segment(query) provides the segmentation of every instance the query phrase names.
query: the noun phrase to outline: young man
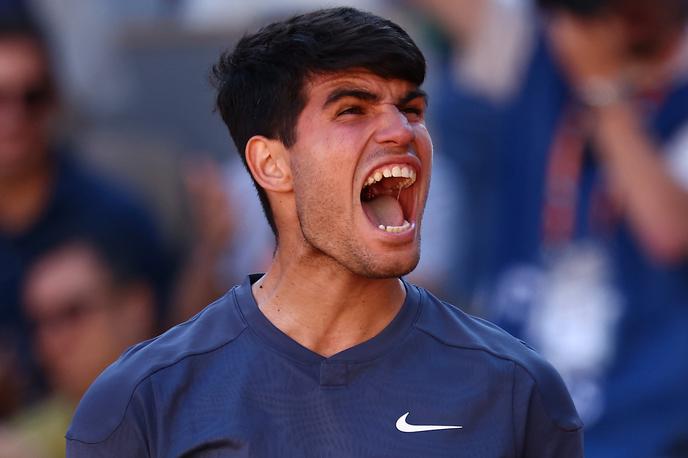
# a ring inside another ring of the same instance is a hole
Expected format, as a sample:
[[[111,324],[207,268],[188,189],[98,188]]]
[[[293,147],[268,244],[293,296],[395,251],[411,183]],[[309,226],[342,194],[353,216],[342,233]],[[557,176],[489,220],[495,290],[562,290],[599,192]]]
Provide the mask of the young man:
[[[22,311],[24,306],[21,296],[29,266],[48,250],[66,240],[81,236],[99,237],[110,245],[136,256],[138,262],[149,275],[157,279],[162,293],[168,266],[161,236],[145,207],[126,190],[104,178],[83,164],[74,154],[56,145],[55,128],[60,112],[59,96],[44,36],[31,19],[24,14],[1,11],[0,16],[0,337],[3,356],[0,360],[0,387],[8,374],[22,374],[22,384],[30,393],[22,400],[25,404],[44,392],[44,379],[35,374],[38,370],[29,350],[28,323]],[[2,389],[0,398],[20,399],[21,396],[9,394],[11,390]],[[7,362],[14,352],[21,364],[9,366]],[[0,416],[13,412],[5,412],[0,399]]]
[[[496,158],[498,215],[495,272],[497,279],[490,316],[515,334],[526,338],[561,372],[586,427],[586,458],[621,456],[629,458],[688,456],[688,332],[688,162],[688,3],[684,0],[539,0],[546,20],[519,87],[504,116],[505,126]],[[626,434],[643,422],[643,434]]]
[[[424,57],[406,33],[394,23],[351,8],[317,11],[273,24],[241,40],[234,51],[223,56],[213,71],[219,88],[218,107],[254,180],[278,244],[271,267],[265,275],[253,275],[188,322],[129,350],[95,382],[83,399],[67,435],[69,457],[225,456],[234,452],[260,456],[481,456],[575,457],[581,455],[581,424],[564,385],[554,370],[526,346],[490,324],[467,315],[399,278],[414,268],[419,258],[419,229],[430,178],[432,147],[424,122],[426,100],[420,87],[425,75]]]
[[[137,254],[114,247],[95,236],[84,236],[62,241],[41,254],[28,269],[22,296],[25,314],[32,330],[30,337],[35,357],[45,374],[50,391],[48,395],[8,420],[0,433],[0,456],[25,457],[64,457],[64,432],[69,424],[76,405],[96,376],[111,363],[129,346],[151,336],[156,324],[156,306],[153,281],[141,267]]]

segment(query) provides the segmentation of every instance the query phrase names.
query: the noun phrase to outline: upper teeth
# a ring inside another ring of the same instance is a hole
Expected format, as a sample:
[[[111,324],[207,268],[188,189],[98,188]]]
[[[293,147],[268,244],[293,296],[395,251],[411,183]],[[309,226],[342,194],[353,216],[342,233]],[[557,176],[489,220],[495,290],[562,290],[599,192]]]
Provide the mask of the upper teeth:
[[[416,172],[414,169],[407,166],[397,165],[392,166],[387,166],[377,169],[366,180],[365,187],[380,181],[384,178],[397,177],[409,178],[403,187],[407,187],[414,183],[416,179]]]

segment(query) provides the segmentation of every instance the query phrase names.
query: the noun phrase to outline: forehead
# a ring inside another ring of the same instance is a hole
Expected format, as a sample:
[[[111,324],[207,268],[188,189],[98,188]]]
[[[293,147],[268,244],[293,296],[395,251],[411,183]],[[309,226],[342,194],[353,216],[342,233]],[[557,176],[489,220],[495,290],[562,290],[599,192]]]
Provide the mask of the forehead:
[[[334,92],[344,88],[349,89],[361,90],[377,95],[382,101],[395,101],[405,96],[408,92],[418,88],[414,83],[399,79],[387,79],[365,70],[348,70],[337,72],[314,75],[307,79],[305,86],[306,104],[323,102]]]
[[[78,296],[98,288],[107,282],[107,271],[103,264],[95,253],[87,247],[76,246],[64,248],[60,251],[48,255],[39,261],[30,271],[26,284],[27,307],[34,311],[39,311],[57,301],[74,296]]]
[[[5,84],[20,84],[29,80],[34,81],[45,77],[47,72],[47,64],[45,56],[39,45],[35,41],[30,38],[16,37],[18,38],[10,38],[0,39],[0,83]]]

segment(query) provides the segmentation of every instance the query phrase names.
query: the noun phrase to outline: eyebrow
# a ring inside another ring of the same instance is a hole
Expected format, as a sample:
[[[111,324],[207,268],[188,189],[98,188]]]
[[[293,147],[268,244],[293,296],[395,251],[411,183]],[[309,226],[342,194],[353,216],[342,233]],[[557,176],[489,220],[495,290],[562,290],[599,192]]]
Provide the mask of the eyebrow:
[[[380,97],[377,95],[368,91],[360,89],[342,88],[336,90],[329,94],[322,108],[324,108],[335,103],[341,99],[350,97],[358,99],[364,101],[372,102],[379,101]]]
[[[336,90],[329,94],[323,106],[325,108],[344,98],[352,97],[353,98],[368,102],[376,102],[380,100],[380,96],[362,89],[342,88]],[[427,93],[421,89],[417,88],[406,93],[395,105],[402,106],[417,98],[423,98],[426,105],[428,101]]]

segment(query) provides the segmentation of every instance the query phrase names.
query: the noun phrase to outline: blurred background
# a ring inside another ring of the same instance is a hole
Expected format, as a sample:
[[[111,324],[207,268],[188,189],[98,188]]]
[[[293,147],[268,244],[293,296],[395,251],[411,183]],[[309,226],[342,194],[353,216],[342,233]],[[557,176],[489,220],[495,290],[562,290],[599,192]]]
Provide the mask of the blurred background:
[[[401,24],[416,40],[428,58],[429,126],[436,147],[432,186],[424,222],[421,264],[409,277],[455,305],[496,322],[543,354],[561,372],[586,426],[586,457],[688,457],[688,0],[356,0],[345,4],[376,12]],[[0,457],[64,457],[64,434],[77,401],[94,378],[126,348],[188,318],[251,272],[262,271],[269,263],[274,244],[249,178],[217,113],[208,74],[219,55],[245,33],[294,13],[343,3],[325,0],[0,0]]]

